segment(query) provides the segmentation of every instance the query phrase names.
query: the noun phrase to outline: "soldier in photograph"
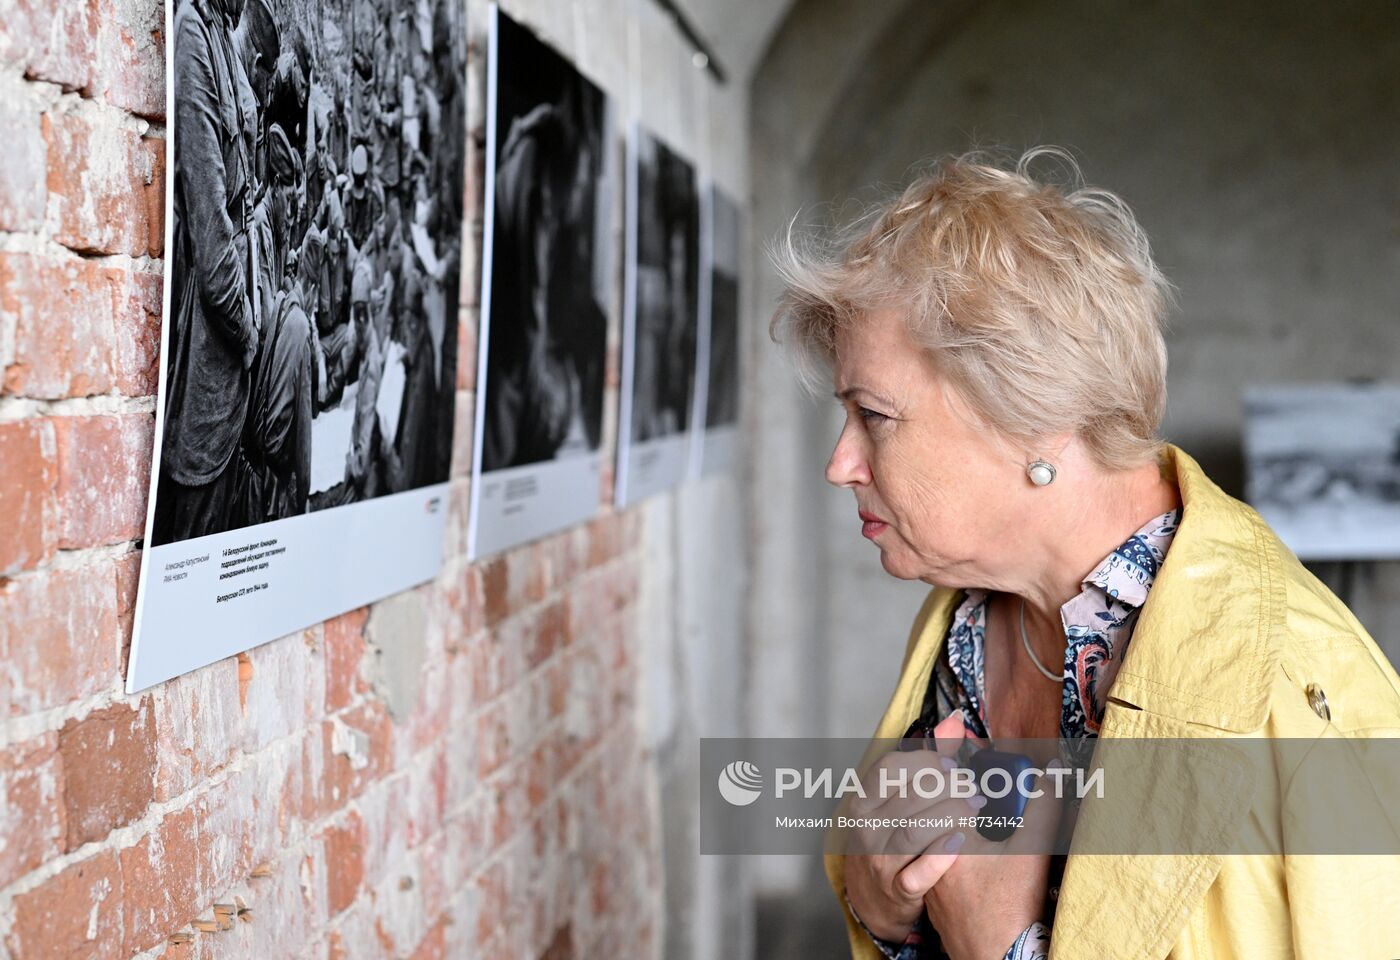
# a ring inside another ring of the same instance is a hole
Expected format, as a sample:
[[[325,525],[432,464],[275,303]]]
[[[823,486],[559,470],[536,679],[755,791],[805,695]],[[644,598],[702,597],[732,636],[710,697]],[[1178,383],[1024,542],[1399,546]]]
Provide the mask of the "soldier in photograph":
[[[243,109],[244,136],[247,142],[246,149],[252,161],[252,179],[258,185],[266,183],[266,165],[264,112],[271,93],[271,80],[280,55],[279,31],[266,0],[246,0],[240,20],[234,34],[234,44],[239,56],[238,86]]]
[[[399,106],[402,77],[399,48],[396,40],[397,22],[401,15],[395,15],[391,9],[386,11],[385,18],[377,35],[375,49],[377,110],[375,116],[377,127],[375,136],[378,142],[376,172],[387,199],[399,191],[401,153],[398,142],[401,131],[401,112]]]
[[[437,409],[435,358],[426,323],[410,322],[401,326],[407,337],[404,365],[406,377],[400,415],[393,444],[384,444],[382,451],[387,492],[398,492],[433,482],[438,476],[440,469],[435,453],[436,419],[443,412]],[[421,311],[423,285],[419,284],[415,293],[406,293],[409,310]]]
[[[298,225],[300,214],[302,173],[300,155],[296,153],[280,124],[273,124],[268,130],[268,184],[254,212],[255,233],[263,256],[259,263],[260,273],[259,283],[264,317],[271,310],[272,302],[288,281],[287,266],[291,252],[300,244]]]
[[[281,291],[263,330],[242,446],[241,469],[236,487],[233,526],[261,523],[297,515],[306,512],[310,483],[312,400],[314,385],[312,342],[314,330],[303,306],[306,289],[315,282],[321,255],[321,236],[313,229],[303,242],[297,280],[288,290]]]
[[[231,495],[233,462],[247,405],[252,364],[259,344],[248,257],[253,185],[251,160],[242,134],[247,123],[239,92],[239,63],[232,32],[242,12],[242,0],[185,0],[175,13],[175,121],[180,131],[175,143],[173,214],[172,323],[162,456],[157,496],[162,505],[151,537],[156,544],[193,538],[225,529]]]
[[[351,180],[345,203],[346,226],[356,256],[369,243],[372,233],[383,220],[384,210],[383,193],[370,165],[368,151],[362,143],[354,148],[351,159]]]
[[[326,244],[326,255],[321,263],[316,320],[320,358],[318,366],[325,371],[318,409],[325,409],[340,403],[348,380],[353,380],[352,364],[356,347],[354,325],[349,322],[347,251],[344,211],[339,184],[333,182],[327,186],[323,198],[322,210],[317,222]]]
[[[382,322],[383,308],[393,282],[391,276],[386,276],[379,288],[373,288],[374,270],[368,257],[364,257],[357,264],[352,284],[352,314],[359,330],[362,350],[350,451],[347,456],[346,481],[347,499],[358,500],[376,496],[380,484],[377,470],[379,446],[381,442],[377,406],[388,346],[385,334],[388,327]]]

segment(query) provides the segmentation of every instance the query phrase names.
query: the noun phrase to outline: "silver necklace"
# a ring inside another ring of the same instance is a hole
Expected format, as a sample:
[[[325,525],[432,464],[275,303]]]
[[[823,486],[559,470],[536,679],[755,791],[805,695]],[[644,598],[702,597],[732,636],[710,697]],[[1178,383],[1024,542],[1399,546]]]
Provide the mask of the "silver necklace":
[[[1042,675],[1053,682],[1059,682],[1063,681],[1063,676],[1053,673],[1044,666],[1035,653],[1030,644],[1024,624],[1025,599],[1021,598],[1019,617],[1019,623],[1020,635],[1025,649],[1031,660]]]

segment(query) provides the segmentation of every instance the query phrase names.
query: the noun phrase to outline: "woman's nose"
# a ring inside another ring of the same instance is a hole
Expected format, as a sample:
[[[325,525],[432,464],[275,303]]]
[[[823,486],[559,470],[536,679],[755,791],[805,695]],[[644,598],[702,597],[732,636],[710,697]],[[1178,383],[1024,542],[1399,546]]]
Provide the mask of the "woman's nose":
[[[850,430],[844,430],[838,440],[826,467],[826,479],[834,486],[847,487],[860,483],[868,483],[870,479],[869,468],[860,445],[851,435]]]

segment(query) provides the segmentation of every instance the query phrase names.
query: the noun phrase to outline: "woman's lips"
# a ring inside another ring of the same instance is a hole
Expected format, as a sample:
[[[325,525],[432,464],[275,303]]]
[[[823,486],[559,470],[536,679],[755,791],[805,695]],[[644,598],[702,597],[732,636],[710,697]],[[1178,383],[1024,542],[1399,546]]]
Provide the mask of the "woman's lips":
[[[862,535],[868,538],[873,539],[887,527],[888,523],[882,520],[873,514],[860,510],[859,515],[863,522],[862,529]]]

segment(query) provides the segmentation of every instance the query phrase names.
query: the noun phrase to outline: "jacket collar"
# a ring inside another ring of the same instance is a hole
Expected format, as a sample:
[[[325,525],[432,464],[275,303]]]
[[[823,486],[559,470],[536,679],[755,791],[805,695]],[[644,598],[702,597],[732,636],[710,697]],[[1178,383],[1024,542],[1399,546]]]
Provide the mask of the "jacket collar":
[[[1124,737],[1159,738],[1212,736],[1257,731],[1267,720],[1268,692],[1277,658],[1274,636],[1283,627],[1284,589],[1278,542],[1254,510],[1226,494],[1204,474],[1197,462],[1175,446],[1168,446],[1159,462],[1164,475],[1178,484],[1183,503],[1182,521],[1141,613],[1121,668],[1109,691],[1110,705],[1099,734],[1101,739]],[[1224,863],[1220,854],[1186,854],[1170,856],[1070,856],[1059,895],[1051,956],[1080,955],[1129,958],[1165,956]],[[1247,819],[1253,784],[1242,781],[1238,790],[1217,791],[1183,806],[1182,832],[1199,836],[1225,837]],[[1086,803],[1078,828],[1092,829],[1093,807]],[[1115,921],[1125,908],[1133,913],[1133,923]],[[1172,802],[1171,798],[1143,797],[1143,803]]]
[[[1206,476],[1195,460],[1175,445],[1168,445],[1158,463],[1164,476],[1178,484],[1183,504],[1180,526],[1145,603],[1109,696],[1127,705],[1177,721],[1235,733],[1247,733],[1261,727],[1267,719],[1269,686],[1278,660],[1273,636],[1283,627],[1284,585],[1278,541],[1253,508],[1230,496]]]

